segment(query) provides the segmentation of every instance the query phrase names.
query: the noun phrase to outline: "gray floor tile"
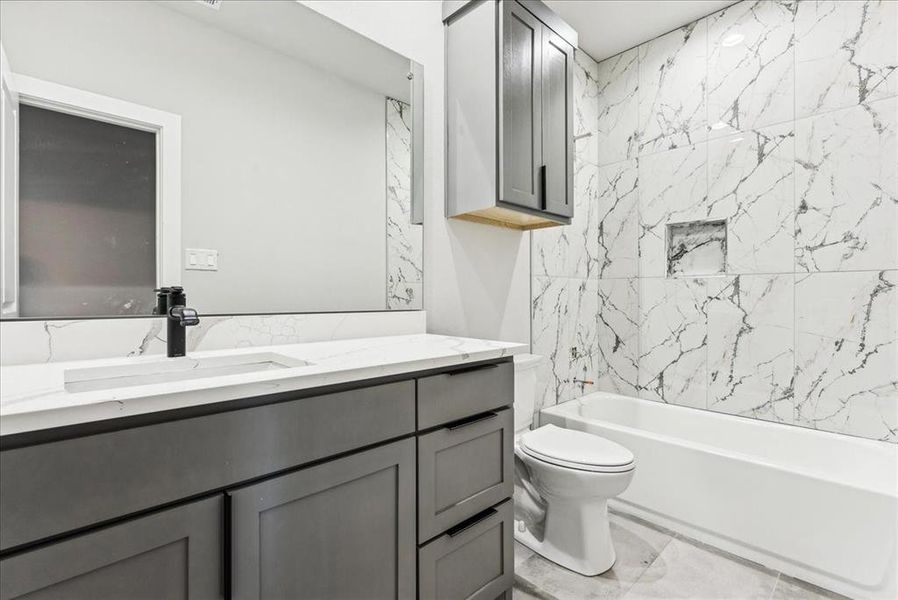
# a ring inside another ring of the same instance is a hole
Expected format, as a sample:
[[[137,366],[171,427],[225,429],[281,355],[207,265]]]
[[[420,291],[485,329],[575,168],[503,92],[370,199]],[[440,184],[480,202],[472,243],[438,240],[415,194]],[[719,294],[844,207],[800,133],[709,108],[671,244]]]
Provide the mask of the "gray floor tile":
[[[612,519],[612,535],[617,555],[617,561],[610,571],[595,577],[586,577],[563,568],[535,554],[515,566],[519,586],[529,593],[537,593],[544,597],[556,598],[560,600],[576,599],[591,600],[619,599],[637,580],[672,538],[669,533],[656,530],[638,522],[614,515]],[[519,555],[516,550],[516,562]]]
[[[673,539],[624,596],[625,600],[662,599],[719,600],[730,600],[769,599],[778,579],[775,572],[739,560],[683,539]]]
[[[773,593],[770,600],[849,600],[845,597],[813,585],[781,574],[779,580]]]
[[[512,591],[513,600],[557,600],[554,598],[541,592],[527,583],[516,578],[515,586]]]
[[[516,541],[514,543],[514,567],[516,572],[521,564],[534,555],[534,554],[530,549]]]
[[[673,533],[653,527],[643,522],[612,514],[611,519],[611,530],[617,556],[617,560],[610,572],[602,575],[612,577],[625,584],[627,589],[638,580],[643,573],[654,561],[673,538]]]

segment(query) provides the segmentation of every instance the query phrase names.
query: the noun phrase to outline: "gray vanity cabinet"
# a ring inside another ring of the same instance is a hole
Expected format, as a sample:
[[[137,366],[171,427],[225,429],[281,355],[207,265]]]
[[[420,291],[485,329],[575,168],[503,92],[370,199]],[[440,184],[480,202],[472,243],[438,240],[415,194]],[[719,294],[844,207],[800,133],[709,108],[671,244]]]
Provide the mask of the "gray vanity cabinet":
[[[415,512],[415,446],[413,438],[401,441],[261,482],[232,492],[231,498],[233,598],[243,600],[266,598],[335,598],[372,599],[411,598],[415,596],[416,566]]]
[[[0,600],[20,599],[112,600],[129,599],[223,599],[222,570],[222,495],[212,497],[116,524],[0,560]]]
[[[444,1],[447,63],[447,216],[519,229],[530,229],[569,224],[573,214],[573,70],[577,33],[541,2],[534,0],[477,0],[466,2]]]
[[[87,599],[266,599],[281,598],[493,600],[512,588],[512,480],[514,367],[510,356],[492,361],[453,366],[322,390],[246,398],[181,414],[150,415],[154,422],[127,420],[87,425],[87,431],[37,432],[37,439],[3,438],[0,453],[0,600],[44,598]]]

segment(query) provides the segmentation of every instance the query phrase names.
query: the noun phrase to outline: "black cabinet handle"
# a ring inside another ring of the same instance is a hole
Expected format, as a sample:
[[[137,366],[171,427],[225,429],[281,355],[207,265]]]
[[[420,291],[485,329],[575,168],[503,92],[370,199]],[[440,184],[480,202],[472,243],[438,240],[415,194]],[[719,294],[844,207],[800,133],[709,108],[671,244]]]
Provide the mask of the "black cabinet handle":
[[[498,513],[495,508],[490,508],[468,519],[449,529],[446,533],[449,537],[454,537],[473,527],[479,523]]]
[[[540,209],[545,211],[547,207],[547,166],[543,164],[540,168]]]
[[[233,499],[231,493],[226,491],[223,495],[222,549],[222,558],[223,562],[222,567],[222,588],[224,599],[231,600],[233,591],[232,586],[233,577],[232,560],[232,540],[233,536],[232,527],[232,505]]]
[[[492,411],[480,415],[474,416],[464,420],[456,422],[450,425],[446,426],[446,429],[452,431],[466,427],[470,425],[491,419],[496,417],[498,413]]]
[[[446,375],[451,376],[485,370],[496,368],[500,365],[497,364],[483,364],[459,369],[451,371]]]

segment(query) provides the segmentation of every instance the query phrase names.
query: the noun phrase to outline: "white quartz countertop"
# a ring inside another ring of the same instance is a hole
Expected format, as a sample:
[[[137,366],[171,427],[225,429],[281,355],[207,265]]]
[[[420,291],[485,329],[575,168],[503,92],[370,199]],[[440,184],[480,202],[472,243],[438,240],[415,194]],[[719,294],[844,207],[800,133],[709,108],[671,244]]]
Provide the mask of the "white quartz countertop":
[[[275,393],[306,389],[494,359],[526,351],[526,346],[521,344],[426,334],[417,334],[189,353],[188,358],[170,359],[159,355],[0,367],[0,435],[8,435],[89,422],[189,407]],[[65,389],[65,372],[69,369],[139,364],[157,361],[253,354],[268,352],[313,363],[306,366],[94,391],[70,392]]]

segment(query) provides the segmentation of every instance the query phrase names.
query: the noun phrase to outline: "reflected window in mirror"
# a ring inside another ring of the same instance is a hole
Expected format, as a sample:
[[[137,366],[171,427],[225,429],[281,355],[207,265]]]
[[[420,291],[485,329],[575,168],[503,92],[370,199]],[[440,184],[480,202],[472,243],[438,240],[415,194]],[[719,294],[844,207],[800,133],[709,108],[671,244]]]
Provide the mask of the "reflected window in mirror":
[[[156,273],[156,138],[151,132],[24,104],[20,106],[19,183],[19,316],[68,315],[72,316],[148,314],[152,310]]]

